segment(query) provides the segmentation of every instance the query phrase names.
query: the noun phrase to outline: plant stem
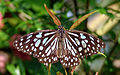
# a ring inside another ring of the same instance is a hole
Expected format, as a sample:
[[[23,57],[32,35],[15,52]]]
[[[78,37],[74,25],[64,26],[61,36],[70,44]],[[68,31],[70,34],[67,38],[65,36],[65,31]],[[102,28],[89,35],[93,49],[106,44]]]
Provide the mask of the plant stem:
[[[65,71],[65,75],[67,75],[67,72],[65,67],[63,67]]]
[[[77,18],[78,18],[78,12],[77,14],[78,10],[77,5],[77,1],[75,0],[73,0],[74,6],[74,13]]]
[[[85,8],[86,12],[87,12],[89,8],[89,4],[90,0],[87,0],[86,5],[86,10]],[[88,17],[85,21],[85,26],[84,31],[87,32],[87,29]]]
[[[48,75],[51,75],[50,71],[51,67],[51,64],[49,64],[48,67]]]

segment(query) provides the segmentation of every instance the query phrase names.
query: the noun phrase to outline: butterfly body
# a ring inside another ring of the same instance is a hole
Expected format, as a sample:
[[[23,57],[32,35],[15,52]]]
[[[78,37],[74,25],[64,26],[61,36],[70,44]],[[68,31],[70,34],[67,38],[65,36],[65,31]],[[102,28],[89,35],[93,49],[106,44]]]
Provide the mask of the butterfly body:
[[[65,38],[65,32],[62,25],[58,26],[58,32],[57,30],[58,34],[57,33],[58,37],[57,35],[58,39],[59,43],[58,41],[58,47],[57,54],[58,58],[61,58],[64,54],[65,56],[65,52],[66,53],[64,49],[64,45],[63,41]]]

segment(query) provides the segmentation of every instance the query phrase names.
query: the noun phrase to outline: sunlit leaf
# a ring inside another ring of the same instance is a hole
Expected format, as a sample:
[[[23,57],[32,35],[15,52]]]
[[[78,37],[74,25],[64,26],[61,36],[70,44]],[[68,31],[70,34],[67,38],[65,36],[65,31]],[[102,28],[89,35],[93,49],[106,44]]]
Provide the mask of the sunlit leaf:
[[[101,55],[103,55],[106,59],[107,56],[104,54],[100,52],[97,53]]]
[[[57,10],[58,10],[63,6],[64,2],[63,0],[62,2],[58,2],[54,4],[54,9]]]
[[[7,65],[7,69],[11,74],[12,75],[21,75],[20,72],[19,66],[15,67],[13,64],[9,64]]]

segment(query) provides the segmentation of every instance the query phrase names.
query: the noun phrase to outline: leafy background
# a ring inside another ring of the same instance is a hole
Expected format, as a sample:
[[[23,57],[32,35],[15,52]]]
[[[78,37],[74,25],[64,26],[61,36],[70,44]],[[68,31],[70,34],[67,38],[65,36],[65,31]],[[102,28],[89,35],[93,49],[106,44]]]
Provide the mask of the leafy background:
[[[27,55],[14,49],[12,45],[13,41],[23,35],[28,33],[37,31],[38,30],[53,29],[57,29],[57,27],[54,23],[50,16],[48,14],[44,7],[44,3],[48,4],[47,5],[55,15],[59,18],[62,23],[63,26],[67,29],[69,29],[72,24],[79,18],[88,13],[92,11],[96,10],[100,11],[91,16],[85,21],[84,21],[76,28],[74,29],[85,31],[99,37],[100,38],[105,42],[106,46],[106,48],[102,51],[107,57],[105,58],[104,56],[100,55],[99,54],[88,57],[82,60],[80,65],[76,67],[74,74],[75,75],[95,75],[96,71],[100,75],[120,75],[120,1],[118,0],[0,0],[0,75],[46,75],[48,74],[47,69],[42,63],[39,63],[37,59]],[[64,69],[61,64],[58,62],[51,65],[51,75],[55,75],[61,72],[61,74],[65,75]]]

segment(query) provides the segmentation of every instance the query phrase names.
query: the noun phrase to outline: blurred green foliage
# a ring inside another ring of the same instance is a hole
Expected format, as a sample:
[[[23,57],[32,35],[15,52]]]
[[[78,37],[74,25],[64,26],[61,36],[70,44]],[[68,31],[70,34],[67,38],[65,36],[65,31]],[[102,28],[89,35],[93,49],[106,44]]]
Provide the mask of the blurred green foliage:
[[[5,75],[9,75],[7,74],[14,75],[47,75],[48,73],[47,69],[41,62],[40,64],[36,58],[32,58],[32,60],[31,61],[25,60],[23,60],[14,55],[14,51],[12,50],[10,46],[11,45],[10,41],[13,39],[11,39],[14,34],[18,34],[22,35],[39,30],[52,29],[57,29],[57,27],[54,23],[52,19],[48,14],[44,7],[44,3],[48,4],[47,5],[54,13],[60,20],[63,25],[66,29],[69,29],[71,25],[75,22],[77,18],[79,18],[84,15],[91,11],[98,10],[99,13],[107,15],[111,18],[113,19],[116,17],[112,14],[107,12],[109,11],[108,10],[107,6],[111,4],[119,2],[119,0],[74,0],[1,0],[0,3],[0,12],[2,13],[3,19],[4,27],[0,29],[0,50],[2,51],[9,52],[7,53],[11,55],[10,59],[12,60],[7,63],[6,68],[7,71]],[[105,54],[107,55],[106,61],[105,58],[104,59],[102,55],[96,55],[86,58],[83,60],[82,60],[81,64],[74,73],[74,75],[95,75],[96,70],[94,69],[96,68],[101,68],[98,70],[101,75],[112,75],[114,74],[119,75],[120,73],[119,68],[117,68],[113,65],[113,61],[116,59],[120,59],[120,54],[119,56],[120,50],[120,32],[119,28],[120,23],[119,22],[115,24],[117,25],[102,37],[100,36],[105,42],[106,44]],[[62,74],[65,75],[65,73],[64,69],[60,63],[58,62],[51,65],[51,75],[56,75],[57,71],[58,72],[64,73]],[[79,30],[85,30],[86,26],[86,21],[84,21],[76,28],[74,29]],[[99,63],[101,62],[102,64],[98,67],[98,63],[97,65],[95,64],[92,65],[92,63],[97,63],[95,62]],[[69,17],[67,15],[69,11],[73,14]],[[89,9],[86,9],[87,5],[87,1],[89,4]],[[82,9],[82,14],[81,12],[80,14],[78,9]],[[87,29],[88,33],[92,33],[91,31]],[[75,1],[77,2],[77,5],[75,5]],[[77,10],[77,13],[74,13],[76,12]]]

